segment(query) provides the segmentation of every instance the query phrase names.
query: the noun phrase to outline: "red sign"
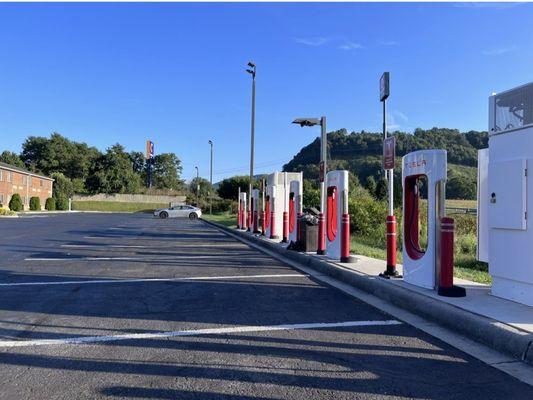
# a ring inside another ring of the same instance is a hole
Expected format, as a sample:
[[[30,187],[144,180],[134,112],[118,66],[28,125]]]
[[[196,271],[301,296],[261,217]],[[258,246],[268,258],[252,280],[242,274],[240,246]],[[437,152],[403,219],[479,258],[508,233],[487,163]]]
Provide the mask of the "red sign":
[[[322,160],[319,164],[319,180],[320,182],[324,182],[324,163]]]
[[[395,159],[395,138],[396,137],[392,136],[387,138],[383,140],[383,168],[386,170],[394,169]]]

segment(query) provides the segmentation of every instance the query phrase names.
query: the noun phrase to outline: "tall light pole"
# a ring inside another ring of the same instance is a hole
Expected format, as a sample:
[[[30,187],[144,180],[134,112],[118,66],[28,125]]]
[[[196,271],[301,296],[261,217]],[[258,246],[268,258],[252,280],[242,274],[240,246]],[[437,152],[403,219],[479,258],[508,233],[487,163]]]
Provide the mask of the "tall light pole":
[[[200,186],[199,175],[199,171],[198,166],[195,166],[196,172],[197,173],[196,176],[197,181],[196,184],[196,206],[199,207],[199,198]]]
[[[301,126],[302,127],[309,127],[319,125],[321,126],[321,145],[319,171],[320,191],[321,189],[320,198],[320,206],[318,234],[318,243],[317,254],[325,255],[325,219],[326,205],[325,182],[325,178],[327,170],[327,144],[326,121],[326,117],[322,116],[321,118],[299,118],[294,120],[293,123]]]
[[[213,181],[213,141],[209,139],[208,143],[210,144],[210,186],[211,186],[209,191],[210,205],[210,214],[212,214],[212,201]]]
[[[387,278],[401,277],[396,269],[396,219],[394,215],[393,192],[393,178],[395,154],[395,141],[394,137],[387,138],[386,101],[390,94],[389,72],[384,72],[380,79],[380,99],[383,109],[383,167],[388,185],[388,210],[386,220],[386,232],[387,254],[387,259],[386,270],[380,276]]]
[[[246,69],[247,73],[251,74],[252,78],[252,99],[251,122],[251,142],[250,165],[250,178],[248,198],[248,222],[249,230],[253,232],[252,223],[252,200],[253,178],[254,152],[254,142],[255,120],[255,89],[256,67],[254,63],[250,61],[247,66],[251,68]],[[258,207],[255,204],[254,207]]]

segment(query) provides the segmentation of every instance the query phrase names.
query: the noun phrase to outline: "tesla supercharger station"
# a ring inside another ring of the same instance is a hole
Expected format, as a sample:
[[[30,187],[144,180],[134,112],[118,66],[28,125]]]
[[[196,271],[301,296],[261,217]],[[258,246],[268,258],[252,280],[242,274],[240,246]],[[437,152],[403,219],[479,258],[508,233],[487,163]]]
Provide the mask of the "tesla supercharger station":
[[[282,227],[281,214],[279,210],[281,209],[280,204],[280,200],[278,197],[278,190],[277,185],[267,185],[267,191],[265,208],[266,220],[266,237],[272,239],[279,239],[279,232]]]
[[[267,214],[267,207],[269,212],[270,218],[267,217],[266,230],[266,238],[277,239],[282,237],[284,230],[284,212],[286,216],[285,221],[287,226],[288,221],[289,203],[289,182],[295,180],[302,181],[302,174],[298,172],[276,172],[267,176],[266,182],[268,187],[266,191],[268,202],[265,198],[265,214]]]
[[[532,184],[528,166],[529,160],[533,158],[533,82],[489,97],[489,149],[478,152],[478,259],[488,262],[492,281],[491,294],[533,307],[533,232],[528,223],[530,216],[528,209],[533,207],[533,196],[528,196],[528,189]]]
[[[247,220],[246,216],[247,204],[247,193],[245,192],[240,192],[239,197],[239,212],[239,216],[238,218],[239,224],[238,228],[243,230],[247,229]]]
[[[303,210],[303,188],[302,179],[298,180],[292,180],[289,185],[289,205],[288,220],[289,242],[293,242],[296,243],[299,239],[299,218],[301,217]]]
[[[452,297],[461,297],[465,295],[465,289],[453,285],[453,248],[454,220],[445,216],[445,186],[447,178],[447,152],[443,150],[420,150],[405,155],[402,160],[403,214],[403,275],[406,282],[429,289],[438,289],[439,294]],[[421,247],[419,219],[420,221],[420,192],[423,184],[427,185],[427,244],[425,250]]]
[[[327,173],[326,179],[326,255],[331,258],[338,259],[342,262],[350,262],[349,247],[350,236],[349,225],[348,202],[349,178],[348,171],[344,170],[335,170]]]
[[[249,229],[254,233],[260,233],[259,228],[258,222],[259,212],[259,196],[260,192],[257,188],[252,191],[252,202],[251,206],[252,212],[252,229]]]

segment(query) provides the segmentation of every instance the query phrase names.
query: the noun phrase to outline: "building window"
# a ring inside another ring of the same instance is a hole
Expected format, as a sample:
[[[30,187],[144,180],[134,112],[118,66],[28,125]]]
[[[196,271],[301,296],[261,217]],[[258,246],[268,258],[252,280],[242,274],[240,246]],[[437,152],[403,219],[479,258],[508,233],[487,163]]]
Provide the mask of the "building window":
[[[8,171],[7,181],[9,182],[13,182],[13,175],[11,171]]]
[[[0,194],[0,204],[2,204],[3,206],[4,202],[4,194]]]
[[[24,187],[27,183],[27,176],[23,175],[22,178],[22,185],[24,185]]]
[[[0,182],[3,181],[3,170],[0,169]]]
[[[40,186],[43,187],[44,185],[44,183],[42,179],[40,181]]]

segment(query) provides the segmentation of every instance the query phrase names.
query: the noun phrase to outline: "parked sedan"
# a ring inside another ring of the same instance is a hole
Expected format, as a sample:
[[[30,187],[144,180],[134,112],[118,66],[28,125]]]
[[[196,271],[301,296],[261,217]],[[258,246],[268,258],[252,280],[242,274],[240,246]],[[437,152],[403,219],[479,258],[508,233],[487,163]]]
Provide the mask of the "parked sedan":
[[[190,219],[197,219],[201,217],[202,213],[201,209],[193,206],[187,205],[178,205],[168,208],[158,209],[154,211],[154,216],[164,219],[168,218],[172,218],[187,217]]]

